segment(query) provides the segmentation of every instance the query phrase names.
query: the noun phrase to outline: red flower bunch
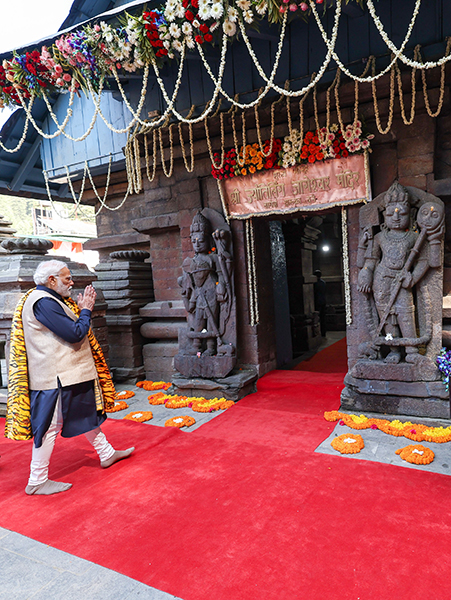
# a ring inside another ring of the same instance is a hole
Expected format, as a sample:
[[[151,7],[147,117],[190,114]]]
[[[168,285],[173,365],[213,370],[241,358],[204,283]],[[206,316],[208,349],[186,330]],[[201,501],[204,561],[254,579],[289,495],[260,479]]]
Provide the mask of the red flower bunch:
[[[324,155],[321,148],[319,144],[319,139],[315,132],[309,131],[305,135],[300,156],[301,160],[308,160],[309,163],[313,163],[318,160],[324,160]]]
[[[147,12],[143,12],[143,18],[144,26],[146,30],[146,35],[150,43],[154,49],[156,57],[160,57],[168,55],[168,50],[163,47],[163,42],[160,38],[157,24],[157,20],[161,19],[161,15],[154,11],[149,11]]]
[[[218,169],[212,164],[212,176],[219,180],[235,177],[237,169],[236,152],[234,147],[224,154],[224,159],[222,168]],[[221,160],[221,156],[217,153],[214,153],[213,157],[216,165],[220,164]]]
[[[270,155],[266,157],[263,157],[264,163],[264,169],[279,168],[278,159],[278,155],[282,147],[282,141],[278,138],[273,138],[272,151]],[[270,140],[267,140],[264,144],[264,153],[265,155],[269,152],[270,148]]]
[[[182,5],[186,10],[185,15],[185,19],[191,23],[194,28],[193,22],[199,21],[198,12],[199,4],[199,0],[182,0]],[[194,39],[197,43],[202,44],[205,42],[213,42],[213,37],[210,28],[205,22],[199,24],[197,28],[198,32],[197,35],[194,35]]]

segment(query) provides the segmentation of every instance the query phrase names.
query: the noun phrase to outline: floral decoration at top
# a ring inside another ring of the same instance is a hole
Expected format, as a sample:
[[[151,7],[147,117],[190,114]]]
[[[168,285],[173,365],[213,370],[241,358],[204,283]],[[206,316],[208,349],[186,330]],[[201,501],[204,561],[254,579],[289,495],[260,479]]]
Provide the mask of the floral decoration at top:
[[[231,40],[238,32],[237,26],[240,21],[246,26],[257,26],[259,20],[266,18],[271,22],[278,22],[287,10],[302,16],[308,15],[311,10],[307,3],[289,0],[167,0],[166,4],[157,9],[146,10],[136,14],[123,13],[116,27],[103,21],[88,25],[60,36],[51,47],[44,46],[31,52],[16,53],[0,67],[0,106],[22,103],[21,99],[57,92],[99,90],[102,79],[116,69],[132,72],[151,62],[177,58],[185,47],[193,50],[197,44],[214,43],[222,37],[223,33]],[[324,5],[324,0],[315,0],[316,4]],[[352,0],[360,4],[364,0]]]

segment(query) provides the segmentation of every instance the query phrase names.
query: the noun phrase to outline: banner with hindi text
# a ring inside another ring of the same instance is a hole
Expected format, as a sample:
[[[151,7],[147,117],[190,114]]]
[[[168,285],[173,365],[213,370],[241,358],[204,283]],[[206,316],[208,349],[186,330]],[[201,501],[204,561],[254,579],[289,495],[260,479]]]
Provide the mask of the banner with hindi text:
[[[313,211],[371,200],[371,195],[368,168],[368,154],[364,153],[310,164],[301,164],[285,169],[275,169],[260,171],[254,174],[226,179],[219,182],[226,210],[230,218],[247,218],[255,216],[285,214],[300,211]]]

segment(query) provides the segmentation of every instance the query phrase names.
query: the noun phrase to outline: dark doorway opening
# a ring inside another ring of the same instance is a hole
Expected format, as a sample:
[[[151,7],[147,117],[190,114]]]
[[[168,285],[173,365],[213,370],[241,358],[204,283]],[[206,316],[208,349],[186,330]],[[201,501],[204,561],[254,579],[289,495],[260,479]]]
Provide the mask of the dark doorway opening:
[[[277,347],[277,368],[289,367],[292,363],[324,345],[339,339],[345,334],[346,326],[342,253],[342,234],[340,209],[312,215],[305,215],[288,220],[270,222],[273,265],[275,320]],[[314,271],[321,271],[321,278],[325,283],[325,323],[322,328],[326,336],[321,335],[320,308],[317,301],[315,306],[315,283],[319,280]]]

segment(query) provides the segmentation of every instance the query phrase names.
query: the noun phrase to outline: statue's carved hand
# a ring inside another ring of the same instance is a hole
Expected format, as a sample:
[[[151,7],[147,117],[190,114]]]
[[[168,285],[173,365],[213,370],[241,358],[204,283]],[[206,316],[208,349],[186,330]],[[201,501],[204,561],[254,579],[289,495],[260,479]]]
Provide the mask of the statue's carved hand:
[[[372,290],[372,271],[364,267],[359,273],[358,280],[358,284],[357,288],[359,292],[370,293]]]
[[[408,272],[402,277],[402,287],[406,289],[409,289],[413,287],[414,283],[412,273]]]

